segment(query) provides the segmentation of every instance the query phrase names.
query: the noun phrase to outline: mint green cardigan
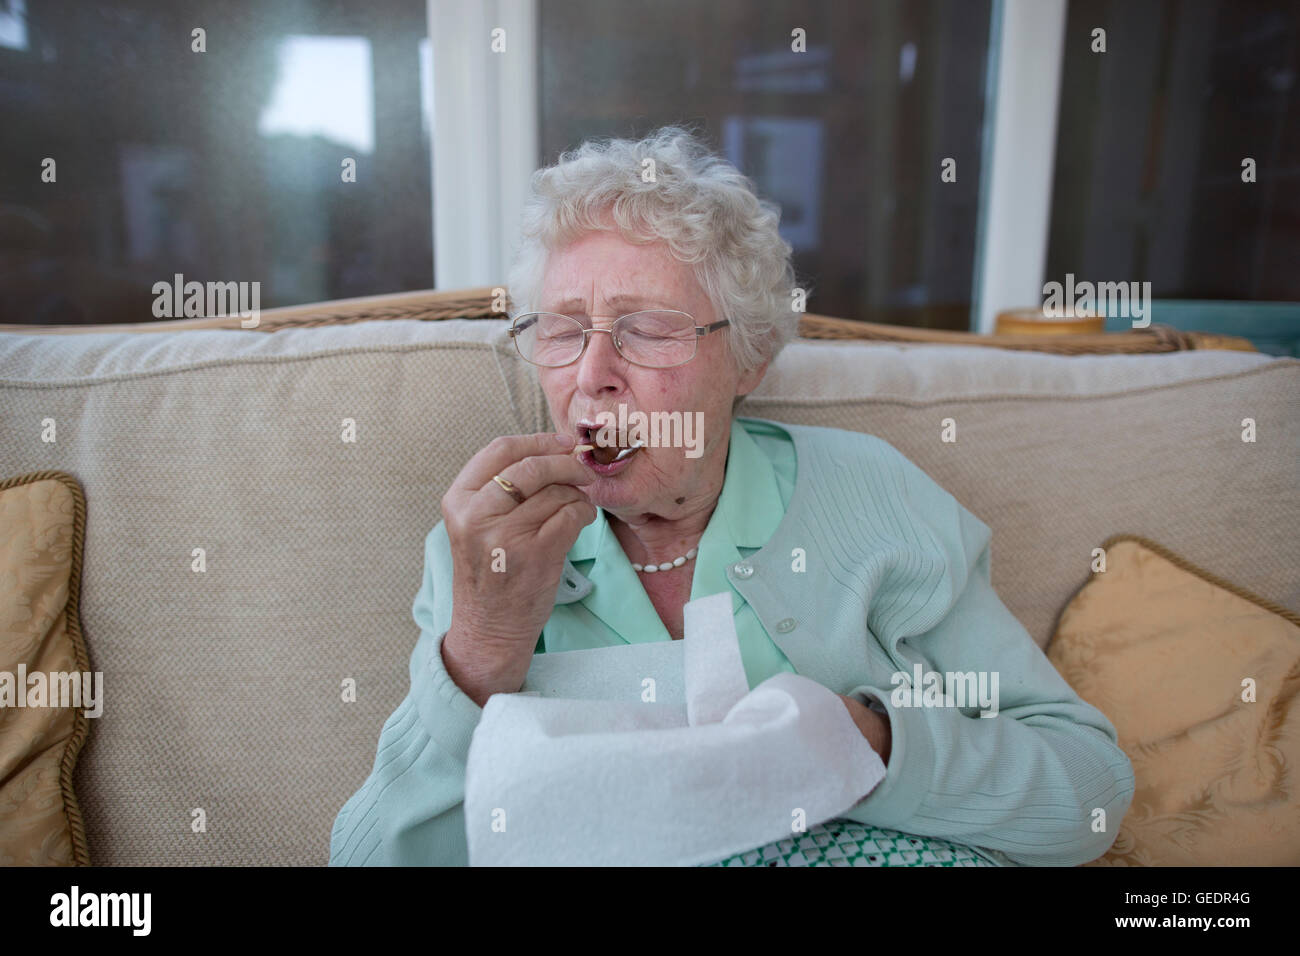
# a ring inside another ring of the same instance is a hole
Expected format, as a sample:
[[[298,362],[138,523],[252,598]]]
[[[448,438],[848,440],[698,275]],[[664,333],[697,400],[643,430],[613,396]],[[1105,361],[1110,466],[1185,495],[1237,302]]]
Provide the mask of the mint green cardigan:
[[[990,585],[990,529],[883,439],[857,432],[772,422],[796,443],[797,478],[785,515],[767,544],[727,570],[727,578],[798,673],[887,713],[893,738],[886,776],[873,792],[840,816],[866,824],[970,845],[1004,865],[1078,865],[1108,851],[1135,792],[1132,768],[1108,719],[1071,690]],[[448,538],[441,521],[426,538],[424,577],[412,610],[421,633],[410,661],[411,691],[383,726],[373,772],[339,812],[331,834],[330,865],[466,865],[467,851],[462,804],[469,741],[483,711],[446,675],[440,643],[450,624],[452,568]],[[979,718],[977,707],[896,706],[894,674],[913,676],[917,662],[928,672],[998,672],[998,716]],[[555,604],[572,603],[591,585],[567,560]],[[804,549],[806,572],[791,570],[795,548]]]

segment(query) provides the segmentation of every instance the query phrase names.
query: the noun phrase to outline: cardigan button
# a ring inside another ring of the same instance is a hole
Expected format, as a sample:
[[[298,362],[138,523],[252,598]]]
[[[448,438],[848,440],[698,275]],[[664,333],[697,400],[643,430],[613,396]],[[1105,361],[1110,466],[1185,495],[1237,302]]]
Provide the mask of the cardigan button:
[[[747,579],[753,575],[754,569],[751,565],[745,562],[740,562],[733,566],[733,570],[736,576],[743,579]]]
[[[779,621],[776,625],[776,630],[781,633],[788,633],[796,628],[796,621],[792,618],[786,618]]]

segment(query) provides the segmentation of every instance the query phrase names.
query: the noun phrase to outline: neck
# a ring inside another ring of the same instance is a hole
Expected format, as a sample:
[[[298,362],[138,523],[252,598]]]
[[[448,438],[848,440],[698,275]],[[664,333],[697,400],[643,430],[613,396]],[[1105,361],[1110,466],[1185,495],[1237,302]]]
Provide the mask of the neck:
[[[661,563],[683,555],[698,544],[718,503],[725,479],[729,442],[724,440],[718,453],[708,456],[706,470],[696,473],[697,490],[688,492],[680,498],[670,499],[671,503],[663,512],[639,511],[628,509],[606,512],[611,531],[615,534],[629,560],[636,563]]]
[[[608,518],[611,530],[617,538],[631,561],[643,563],[666,561],[685,554],[690,549],[697,546],[716,505],[717,495],[706,509],[702,509],[678,519],[669,519],[651,514],[642,514],[619,518],[609,513]]]

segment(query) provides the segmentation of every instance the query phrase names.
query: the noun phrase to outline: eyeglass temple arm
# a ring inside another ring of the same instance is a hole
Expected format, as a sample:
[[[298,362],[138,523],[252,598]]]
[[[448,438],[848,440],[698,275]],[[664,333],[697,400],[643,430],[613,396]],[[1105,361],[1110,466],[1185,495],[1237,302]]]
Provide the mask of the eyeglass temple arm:
[[[730,320],[724,319],[702,327],[697,326],[695,329],[697,337],[702,337],[714,331],[730,324]]]
[[[513,325],[507,330],[507,334],[511,337],[515,337],[539,320],[535,317],[530,317],[517,327]]]

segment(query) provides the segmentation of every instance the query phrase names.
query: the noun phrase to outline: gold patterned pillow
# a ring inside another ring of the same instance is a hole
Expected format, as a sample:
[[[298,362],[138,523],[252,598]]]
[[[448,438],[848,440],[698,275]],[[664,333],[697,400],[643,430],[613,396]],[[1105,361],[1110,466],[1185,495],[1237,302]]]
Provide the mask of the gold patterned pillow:
[[[1067,605],[1046,654],[1077,694],[1109,717],[1135,773],[1135,796],[1111,850],[1088,865],[1300,865],[1300,681],[1300,616],[1224,581],[1144,538],[1120,534],[1104,542],[1105,564]]]
[[[85,501],[77,480],[65,473],[45,471],[0,481],[0,865],[89,865],[84,825],[72,786],[73,769],[89,729],[88,711],[95,715],[101,708],[102,681],[93,681],[80,625],[79,598],[85,523]]]

